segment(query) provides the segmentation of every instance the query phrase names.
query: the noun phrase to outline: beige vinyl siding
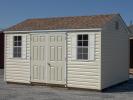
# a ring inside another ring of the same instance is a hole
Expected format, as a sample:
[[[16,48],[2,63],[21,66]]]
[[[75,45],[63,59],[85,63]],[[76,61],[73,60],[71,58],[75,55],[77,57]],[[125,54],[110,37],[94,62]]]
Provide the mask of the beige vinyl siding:
[[[101,79],[102,85],[102,89],[106,88],[110,86],[118,83],[121,82],[128,80],[128,76],[129,60],[129,46],[128,33],[125,28],[125,26],[122,20],[118,15],[117,17],[116,17],[104,27],[102,33],[101,37],[102,44],[101,42],[102,57],[101,55],[102,63],[101,62],[102,69],[101,67],[102,73]],[[118,21],[120,25],[120,29],[118,30],[115,29],[115,21]]]
[[[71,46],[72,48],[72,43],[71,38],[72,34],[78,34],[78,32],[74,32],[69,32],[67,36],[67,56],[68,60],[67,65],[67,86],[70,87],[85,88],[92,89],[96,89],[100,90],[101,86],[100,82],[101,78],[100,79],[101,74],[100,74],[101,69],[100,65],[101,67],[101,52],[100,54],[101,50],[101,32],[85,32],[86,33],[91,34],[95,34],[95,60],[85,61],[76,60],[72,59],[72,55],[71,53],[72,51]],[[79,32],[83,34],[84,32]]]
[[[6,41],[5,50],[5,80],[11,82],[27,83],[31,82],[30,81],[30,35],[26,34],[5,34],[5,43]],[[18,35],[22,36],[22,58],[13,58],[13,36],[15,36]]]

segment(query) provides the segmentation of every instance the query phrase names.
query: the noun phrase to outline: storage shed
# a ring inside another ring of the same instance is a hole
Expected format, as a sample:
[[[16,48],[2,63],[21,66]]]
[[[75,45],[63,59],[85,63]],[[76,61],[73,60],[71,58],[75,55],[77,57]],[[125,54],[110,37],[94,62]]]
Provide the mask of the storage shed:
[[[129,66],[129,49],[128,30],[126,25],[123,20],[119,14],[110,14],[106,15],[84,16],[63,17],[47,18],[29,19],[24,21],[5,30],[5,76],[5,81],[9,82],[26,83],[30,84],[35,82],[36,83],[58,84],[68,87],[91,89],[101,90],[111,86],[128,80],[129,76],[128,72]]]
[[[0,69],[3,69],[4,67],[4,34],[2,30],[0,32]]]
[[[128,25],[128,28],[130,32],[129,36],[130,44],[130,73],[133,73],[133,27],[132,23],[129,27]]]

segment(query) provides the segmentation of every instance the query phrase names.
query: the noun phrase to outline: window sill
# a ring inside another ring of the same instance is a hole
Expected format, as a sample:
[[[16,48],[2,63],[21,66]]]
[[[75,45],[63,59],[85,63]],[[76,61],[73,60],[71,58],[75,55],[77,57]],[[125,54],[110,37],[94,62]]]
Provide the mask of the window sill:
[[[24,60],[28,58],[22,58],[16,57],[14,58],[10,58],[8,59],[19,60]]]
[[[82,60],[78,59],[76,60],[70,60],[73,61],[84,62],[91,62],[95,60]]]

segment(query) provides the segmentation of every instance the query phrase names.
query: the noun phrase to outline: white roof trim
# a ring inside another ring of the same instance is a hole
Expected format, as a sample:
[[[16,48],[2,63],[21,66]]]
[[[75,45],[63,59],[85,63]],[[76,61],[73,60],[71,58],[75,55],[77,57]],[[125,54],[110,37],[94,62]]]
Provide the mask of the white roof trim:
[[[101,31],[103,29],[101,28],[94,28],[90,29],[68,29],[54,30],[39,30],[25,31],[4,31],[4,33],[30,33],[31,32],[35,33],[40,32],[38,33],[43,32],[60,32],[73,31]]]

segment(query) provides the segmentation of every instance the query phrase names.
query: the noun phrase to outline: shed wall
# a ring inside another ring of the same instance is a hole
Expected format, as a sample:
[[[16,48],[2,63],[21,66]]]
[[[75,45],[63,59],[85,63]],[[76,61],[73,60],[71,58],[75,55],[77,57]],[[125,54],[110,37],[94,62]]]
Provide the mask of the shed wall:
[[[82,33],[82,34],[85,32],[69,32],[67,36],[67,72],[66,70],[67,76],[67,86],[70,87],[85,88],[92,89],[96,89],[100,90],[101,88],[101,32],[86,32],[89,34],[95,34],[95,51],[94,56],[95,54],[94,60],[83,61],[77,60],[73,60],[72,57],[72,53],[71,42],[72,44],[71,38],[71,34],[75,34]],[[16,82],[25,83],[30,83],[30,35],[28,34],[22,34],[23,37],[27,36],[26,37],[26,41],[23,41],[26,46],[26,58],[19,59],[15,59],[11,57],[13,45],[10,43],[12,43],[12,39],[11,38],[16,34],[6,34],[5,37],[6,42],[5,49],[5,69],[5,77],[6,81]]]
[[[24,49],[22,53],[22,56],[24,57],[20,58],[14,58],[12,57],[13,53],[12,55],[13,47],[13,36],[15,35],[19,35],[17,34],[5,34],[5,80],[11,82],[29,83],[30,81],[30,35],[28,34],[18,34],[22,36],[22,48]]]
[[[101,39],[102,43],[101,44],[101,57],[102,60],[101,67],[102,65],[101,70],[102,74],[101,78],[102,84],[102,89],[106,88],[110,86],[118,83],[121,82],[128,80],[129,60],[129,47],[128,32],[126,31],[126,27],[121,18],[121,17],[118,16],[116,17],[104,27],[102,32]],[[119,22],[119,30],[116,30],[115,27],[115,23],[116,21]]]
[[[73,60],[72,57],[72,48],[71,50],[72,44],[72,40],[71,38],[72,34],[78,34],[82,33],[82,34],[85,32],[69,32],[67,36],[67,60],[68,58],[67,67],[67,86],[70,87],[84,88],[93,89],[101,89],[101,83],[100,85],[101,81],[100,83],[101,77],[101,32],[88,32],[88,34],[95,34],[95,59],[91,61],[87,61]]]

